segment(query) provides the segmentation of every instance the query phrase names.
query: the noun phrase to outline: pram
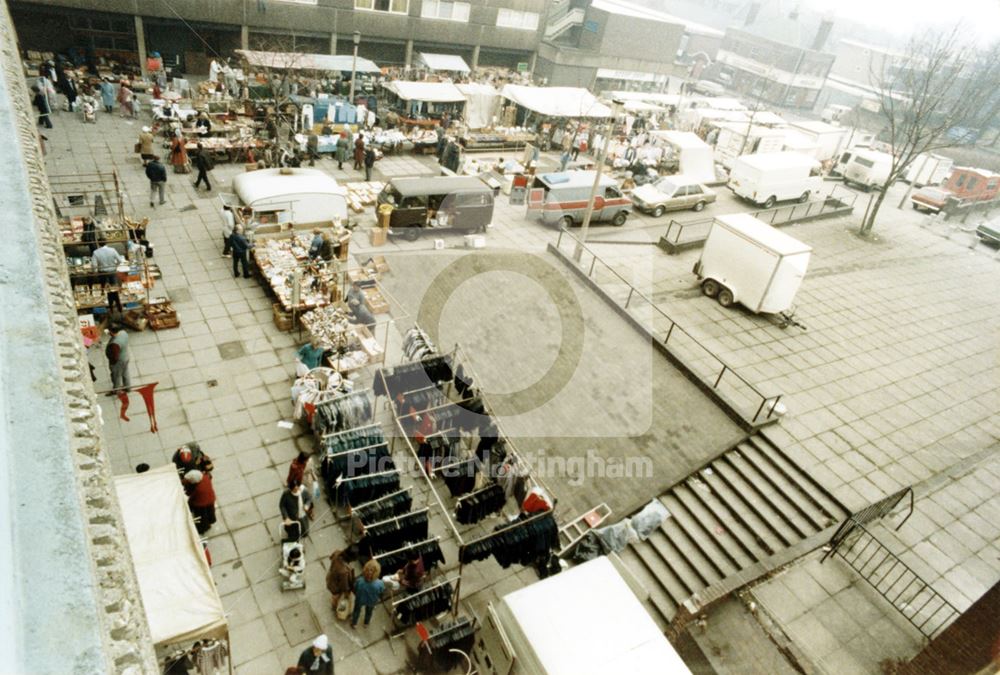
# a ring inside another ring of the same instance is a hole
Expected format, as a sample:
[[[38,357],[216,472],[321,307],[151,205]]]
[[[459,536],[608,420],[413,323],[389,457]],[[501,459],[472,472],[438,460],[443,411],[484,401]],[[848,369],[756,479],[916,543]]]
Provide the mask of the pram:
[[[301,525],[297,520],[284,526],[284,534],[281,546],[281,561],[279,572],[283,578],[282,583],[282,591],[305,589],[305,579],[304,575],[305,559],[304,545],[301,539]]]
[[[88,96],[83,96],[81,99],[81,109],[83,116],[84,122],[92,123],[96,123],[96,101]]]

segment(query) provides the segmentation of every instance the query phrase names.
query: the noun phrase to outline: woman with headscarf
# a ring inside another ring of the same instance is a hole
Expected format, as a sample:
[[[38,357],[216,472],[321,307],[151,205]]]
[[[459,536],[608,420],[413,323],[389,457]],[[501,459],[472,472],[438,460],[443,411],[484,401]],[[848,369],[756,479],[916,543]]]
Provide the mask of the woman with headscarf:
[[[182,174],[189,173],[190,169],[189,160],[186,148],[186,140],[181,136],[175,134],[171,141],[170,156],[170,162],[173,167],[174,172]]]
[[[199,534],[204,534],[216,522],[215,507],[216,497],[212,483],[211,473],[204,472],[197,470],[187,471],[183,478],[188,497],[189,508],[196,521],[196,528]]]

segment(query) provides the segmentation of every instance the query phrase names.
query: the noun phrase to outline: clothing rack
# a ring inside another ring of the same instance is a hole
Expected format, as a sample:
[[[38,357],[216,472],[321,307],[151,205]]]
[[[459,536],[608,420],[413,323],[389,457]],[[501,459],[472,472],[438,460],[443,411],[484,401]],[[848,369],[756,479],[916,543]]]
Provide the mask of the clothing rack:
[[[414,551],[424,558],[425,569],[429,570],[445,562],[440,547],[440,535],[420,542],[415,542],[391,551],[372,556],[382,567],[382,573],[395,573],[405,565],[406,560],[395,560],[400,564],[396,565],[381,561],[387,558],[394,557],[398,558],[402,554],[409,552],[411,556]],[[427,554],[435,551],[441,560],[437,560]]]
[[[446,591],[447,595],[448,605],[445,611],[454,612],[457,608],[455,600],[457,587],[460,582],[458,576],[434,584],[414,593],[409,594],[397,600],[391,600],[390,614],[394,627],[412,626],[419,621],[425,620],[444,612],[436,612],[430,616],[422,617],[413,617],[412,621],[401,621],[399,615],[405,612],[408,605],[414,605],[415,600],[424,598],[429,595]]]
[[[364,517],[357,511],[363,511],[403,493],[408,493],[410,488],[404,488],[388,494],[371,501],[352,507],[352,515],[356,516],[363,524]]]
[[[377,430],[381,431],[381,424],[373,423],[364,426],[346,429],[339,431],[322,434],[318,437],[321,442],[331,438],[333,438],[352,433],[358,433],[369,430]]]
[[[392,517],[375,524],[364,526],[362,535],[357,543],[361,551],[370,555],[377,551],[383,551],[389,542],[402,543],[408,543],[425,540],[429,533],[429,518],[428,509],[426,508]],[[387,528],[386,525],[394,525],[394,528]]]
[[[363,523],[366,530],[377,527],[386,523],[397,521],[412,516],[426,512],[429,512],[429,507],[422,507],[420,509],[384,519],[380,521],[368,524],[367,523]],[[398,492],[402,492],[405,490],[401,490]]]

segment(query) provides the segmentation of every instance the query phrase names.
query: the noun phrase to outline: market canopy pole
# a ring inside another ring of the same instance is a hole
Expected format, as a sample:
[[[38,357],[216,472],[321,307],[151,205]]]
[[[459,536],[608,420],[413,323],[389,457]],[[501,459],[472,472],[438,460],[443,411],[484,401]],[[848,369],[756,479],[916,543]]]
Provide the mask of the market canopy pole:
[[[596,195],[603,173],[604,163],[609,147],[615,123],[620,114],[624,104],[620,99],[614,99],[611,105],[611,114],[608,127],[602,147],[597,159],[597,165],[594,179],[580,233],[574,253],[574,259],[578,264],[581,260],[592,217]]]
[[[361,39],[361,35],[359,31],[354,31],[353,36],[353,52],[352,69],[349,98],[349,103],[354,104],[355,87],[355,83],[357,63],[358,47]]]

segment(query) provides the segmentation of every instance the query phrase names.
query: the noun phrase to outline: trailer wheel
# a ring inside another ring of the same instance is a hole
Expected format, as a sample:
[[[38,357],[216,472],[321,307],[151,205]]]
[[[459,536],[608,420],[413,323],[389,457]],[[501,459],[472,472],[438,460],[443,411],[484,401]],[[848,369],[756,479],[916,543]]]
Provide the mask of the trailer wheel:
[[[693,209],[695,212],[699,212],[703,210],[705,206],[705,202],[703,201],[699,201],[694,205]]]
[[[775,196],[771,195],[762,205],[764,209],[769,209],[773,207],[777,201]]]
[[[722,288],[719,292],[718,297],[718,301],[721,306],[725,308],[729,308],[734,302],[734,298],[732,292],[726,288]]]
[[[664,206],[660,205],[653,210],[652,215],[655,218],[659,218],[663,216],[665,212]]]
[[[627,213],[624,211],[619,211],[612,220],[612,224],[617,227],[621,227],[625,224],[627,217]]]
[[[410,227],[405,229],[404,234],[404,238],[408,241],[412,242],[417,241],[420,235],[419,228],[417,227]]]
[[[708,279],[702,283],[702,290],[704,295],[710,298],[715,298],[718,294],[720,290],[720,286],[716,280]]]
[[[561,218],[561,223],[563,228],[566,229],[572,228],[574,225],[574,221],[572,217],[568,215]]]
[[[806,190],[799,198],[799,203],[804,203],[808,201],[810,196],[810,192]]]

